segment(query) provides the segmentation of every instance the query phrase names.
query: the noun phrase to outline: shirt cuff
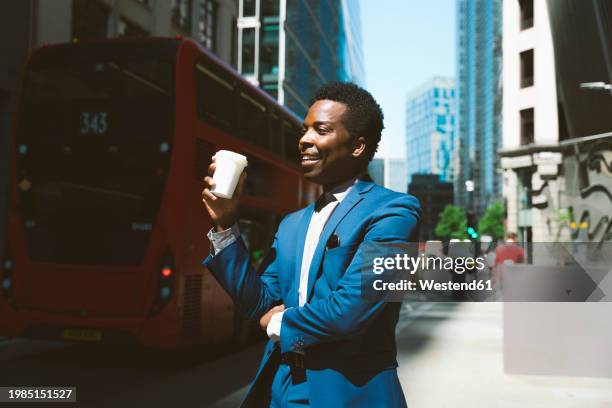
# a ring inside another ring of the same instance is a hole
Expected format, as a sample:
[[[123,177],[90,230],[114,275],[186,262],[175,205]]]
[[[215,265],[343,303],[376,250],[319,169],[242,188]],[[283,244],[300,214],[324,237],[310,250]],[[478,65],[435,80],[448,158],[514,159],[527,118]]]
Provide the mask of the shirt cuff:
[[[268,337],[277,343],[280,339],[281,328],[284,311],[275,314],[272,316],[266,329]]]
[[[237,222],[229,228],[220,232],[216,232],[214,227],[206,234],[211,244],[210,255],[214,256],[215,255],[236,241],[239,236],[240,238],[240,233]]]

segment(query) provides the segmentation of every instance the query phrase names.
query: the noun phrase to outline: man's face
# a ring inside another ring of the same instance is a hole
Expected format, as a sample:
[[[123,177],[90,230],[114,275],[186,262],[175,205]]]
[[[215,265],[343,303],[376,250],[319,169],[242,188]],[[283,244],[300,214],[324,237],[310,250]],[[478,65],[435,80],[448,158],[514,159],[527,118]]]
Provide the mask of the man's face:
[[[342,117],[347,109],[345,104],[329,100],[319,100],[310,107],[303,124],[303,135],[299,142],[300,160],[305,177],[313,182],[332,187],[360,174],[364,170],[365,138],[352,138],[342,122]]]

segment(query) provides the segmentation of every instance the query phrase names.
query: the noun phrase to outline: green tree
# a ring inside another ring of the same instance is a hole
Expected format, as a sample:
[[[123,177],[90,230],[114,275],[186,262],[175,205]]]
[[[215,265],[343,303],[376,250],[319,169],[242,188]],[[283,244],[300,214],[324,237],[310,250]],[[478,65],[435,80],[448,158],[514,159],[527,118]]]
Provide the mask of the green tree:
[[[437,224],[435,228],[435,232],[436,236],[442,239],[463,239],[467,237],[466,232],[466,216],[464,211],[462,208],[452,205],[447,205],[441,213]]]
[[[499,240],[503,239],[504,233],[504,212],[505,214],[504,205],[498,202],[490,206],[480,220],[478,226],[478,231],[481,235],[486,234],[492,236],[494,239]]]

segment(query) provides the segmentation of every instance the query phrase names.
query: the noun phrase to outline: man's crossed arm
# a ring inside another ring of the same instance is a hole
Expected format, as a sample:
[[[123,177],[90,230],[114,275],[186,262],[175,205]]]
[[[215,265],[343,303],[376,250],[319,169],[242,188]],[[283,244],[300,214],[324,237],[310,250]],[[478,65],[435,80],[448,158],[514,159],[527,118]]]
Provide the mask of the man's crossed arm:
[[[362,243],[335,290],[327,297],[314,300],[304,306],[286,309],[273,307],[281,300],[280,286],[278,279],[278,264],[274,258],[260,277],[251,265],[248,254],[241,242],[237,240],[217,255],[207,258],[204,263],[214,274],[238,305],[243,314],[252,320],[259,319],[262,328],[267,327],[273,315],[282,312],[282,324],[280,332],[281,352],[298,351],[313,345],[353,335],[361,330],[367,322],[374,318],[381,312],[385,305],[383,301],[372,302],[365,299],[361,294],[361,268],[364,256]],[[364,237],[364,242],[407,242],[417,226],[420,211],[417,201],[407,196],[403,196],[389,203],[375,214]],[[276,237],[273,246],[274,252],[278,241]]]

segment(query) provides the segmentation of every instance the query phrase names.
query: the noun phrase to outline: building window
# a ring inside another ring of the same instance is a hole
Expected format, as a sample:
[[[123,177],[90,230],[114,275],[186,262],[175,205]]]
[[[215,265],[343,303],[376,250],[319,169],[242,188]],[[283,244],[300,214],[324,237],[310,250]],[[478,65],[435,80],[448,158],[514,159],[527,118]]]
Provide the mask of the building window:
[[[532,108],[520,110],[520,125],[521,132],[520,139],[521,145],[525,145],[534,143],[534,109]]]
[[[260,32],[260,43],[259,47],[260,53],[260,63],[259,76],[261,87],[273,97],[277,98],[278,93],[279,41],[279,4],[278,0],[261,0],[262,28]]]
[[[236,18],[232,18],[231,35],[231,64],[236,70],[237,68],[237,64],[238,42],[237,44],[238,32],[237,22]]]
[[[118,37],[145,37],[149,35],[149,33],[134,23],[124,18],[121,18],[118,23],[117,30],[118,28]]]
[[[182,30],[187,32],[191,31],[192,4],[192,0],[172,0],[171,5],[171,12],[172,20],[173,24]]]
[[[534,23],[534,15],[533,0],[519,0],[520,14],[520,29],[523,30],[533,27]]]
[[[261,10],[261,16],[263,20],[275,19],[277,22],[279,17],[279,9],[280,5],[278,0],[260,0],[261,6],[260,4]]]
[[[524,170],[517,173],[518,178],[518,204],[519,210],[526,210],[532,208],[532,184],[531,182],[533,174],[533,171],[528,170]]]
[[[217,13],[217,3],[213,0],[200,0],[199,7],[198,34],[198,38],[201,44],[212,51],[215,51],[216,44],[215,40]]]
[[[529,49],[531,50],[524,51],[520,53],[520,72],[521,78],[520,83],[522,88],[533,86],[534,82],[534,49]]]
[[[255,72],[255,28],[244,28],[242,31],[242,60],[241,73],[244,75],[253,75]]]
[[[100,2],[87,0],[74,0],[72,4],[72,37],[79,39],[92,39],[107,38],[108,22],[110,12],[109,8]]]
[[[242,16],[240,17],[249,17],[256,16],[256,0],[242,0]]]

